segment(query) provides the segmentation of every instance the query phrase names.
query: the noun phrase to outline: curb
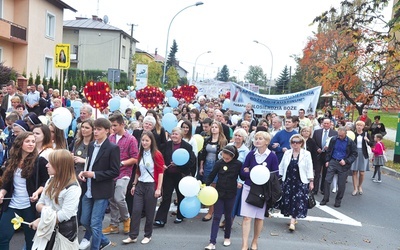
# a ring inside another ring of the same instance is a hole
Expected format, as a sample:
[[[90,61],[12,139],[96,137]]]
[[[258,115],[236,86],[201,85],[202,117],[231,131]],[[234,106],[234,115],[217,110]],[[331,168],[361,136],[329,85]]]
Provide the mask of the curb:
[[[384,166],[382,167],[382,171],[385,175],[386,174],[393,176],[397,178],[400,178],[400,173],[388,167]]]

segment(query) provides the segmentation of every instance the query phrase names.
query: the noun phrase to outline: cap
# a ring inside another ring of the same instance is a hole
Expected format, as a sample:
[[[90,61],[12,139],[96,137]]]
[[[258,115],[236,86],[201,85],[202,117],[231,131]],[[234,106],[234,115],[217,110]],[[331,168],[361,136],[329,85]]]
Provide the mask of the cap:
[[[231,145],[228,145],[224,147],[222,151],[225,153],[229,154],[230,155],[234,158],[238,157],[237,156],[237,148],[236,150],[235,146]]]
[[[42,124],[42,123],[38,117],[35,113],[31,113],[28,115],[28,119],[33,125]]]
[[[14,122],[13,125],[13,126],[17,126],[19,127],[24,131],[29,131],[29,128],[27,124],[22,120],[18,120]]]

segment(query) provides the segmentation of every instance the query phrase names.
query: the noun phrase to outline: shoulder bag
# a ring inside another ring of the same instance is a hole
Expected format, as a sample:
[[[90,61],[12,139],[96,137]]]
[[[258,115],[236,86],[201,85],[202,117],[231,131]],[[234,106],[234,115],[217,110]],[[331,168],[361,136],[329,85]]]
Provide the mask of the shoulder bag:
[[[308,198],[308,209],[312,209],[315,205],[316,207],[316,201],[314,196],[312,192],[313,191],[309,191]]]
[[[257,185],[253,183],[250,188],[250,190],[248,196],[245,201],[247,202],[247,203],[260,208],[264,208],[263,207],[266,201],[266,190],[265,185]]]

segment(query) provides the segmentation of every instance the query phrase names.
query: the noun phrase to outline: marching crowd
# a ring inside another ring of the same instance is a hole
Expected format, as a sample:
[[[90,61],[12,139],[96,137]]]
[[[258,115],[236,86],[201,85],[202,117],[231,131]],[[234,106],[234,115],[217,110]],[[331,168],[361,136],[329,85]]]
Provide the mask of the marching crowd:
[[[58,90],[49,89],[45,92],[43,86],[30,85],[28,94],[18,90],[11,80],[3,90],[0,125],[3,150],[0,197],[1,210],[0,225],[0,249],[9,249],[15,226],[10,221],[16,216],[22,217],[26,223],[21,226],[25,235],[25,249],[100,249],[104,249],[112,244],[106,235],[122,232],[129,235],[122,244],[134,243],[138,241],[141,218],[145,217],[144,236],[140,243],[147,244],[152,240],[153,227],[166,227],[171,201],[177,204],[174,223],[179,224],[186,220],[179,206],[184,197],[178,187],[180,180],[186,176],[194,176],[204,184],[215,187],[218,193],[217,202],[209,208],[202,221],[212,221],[209,243],[204,249],[216,249],[218,228],[224,228],[223,246],[229,246],[232,223],[236,216],[242,216],[242,249],[257,249],[264,218],[269,216],[269,209],[279,209],[282,214],[291,218],[288,229],[291,233],[296,230],[297,219],[307,217],[310,195],[324,194],[319,205],[328,205],[331,193],[337,193],[333,205],[339,208],[345,192],[348,175],[352,176],[353,196],[363,194],[362,184],[369,167],[369,148],[373,152],[374,182],[382,182],[380,168],[385,162],[385,147],[381,141],[386,132],[378,116],[372,121],[365,110],[355,123],[336,121],[329,110],[306,114],[306,110],[286,111],[285,115],[269,114],[257,117],[250,102],[243,113],[234,112],[224,107],[224,96],[217,98],[199,97],[190,104],[181,99],[178,106],[170,109],[179,122],[171,129],[165,129],[162,118],[165,104],[144,113],[129,107],[124,110],[111,112],[106,109],[100,117],[74,87],[70,91],[65,90],[62,97]],[[252,196],[260,186],[253,182],[251,170],[260,165],[267,168],[273,177],[279,180],[282,197],[276,204],[254,203]],[[51,112],[62,107],[69,109],[73,118],[68,129],[60,129],[51,119]],[[183,165],[174,164],[172,156],[177,149],[185,149],[189,154],[189,160]],[[120,90],[113,94],[134,102],[133,92]],[[84,238],[78,243],[78,224],[85,228]],[[103,229],[103,220],[107,210],[110,214],[110,224]],[[81,102],[79,116],[75,117],[73,102]],[[249,243],[249,238],[253,218],[254,222],[253,237]],[[157,202],[162,197],[157,210]],[[175,190],[176,200],[172,199]]]

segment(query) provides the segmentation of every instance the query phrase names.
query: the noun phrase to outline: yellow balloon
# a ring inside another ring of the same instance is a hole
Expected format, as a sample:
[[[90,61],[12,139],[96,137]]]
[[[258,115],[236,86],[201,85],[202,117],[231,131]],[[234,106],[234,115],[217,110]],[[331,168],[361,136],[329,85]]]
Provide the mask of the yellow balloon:
[[[199,153],[202,149],[204,144],[204,139],[200,134],[196,134],[192,136],[195,138],[197,146],[198,151]]]
[[[210,186],[207,186],[203,188],[199,191],[198,198],[203,205],[208,206],[215,204],[218,198],[218,193],[216,189],[214,187]]]
[[[347,131],[347,133],[346,133],[349,138],[353,140],[355,139],[355,133],[352,131]]]

